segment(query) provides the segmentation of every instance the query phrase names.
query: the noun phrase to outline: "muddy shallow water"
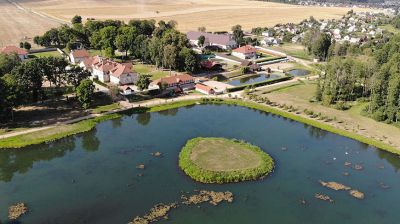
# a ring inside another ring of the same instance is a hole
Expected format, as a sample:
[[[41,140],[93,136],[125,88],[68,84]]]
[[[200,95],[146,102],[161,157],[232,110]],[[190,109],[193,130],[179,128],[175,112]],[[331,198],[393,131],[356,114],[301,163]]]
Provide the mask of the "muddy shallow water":
[[[361,223],[397,223],[400,217],[397,207],[400,196],[400,158],[355,141],[277,116],[241,107],[222,105],[198,105],[189,107],[159,112],[128,116],[99,124],[93,131],[51,143],[30,147],[25,150],[0,151],[0,221],[6,222],[8,214],[8,206],[24,201],[29,207],[29,213],[18,219],[23,223],[127,223],[135,217],[146,214],[157,203],[169,204],[178,201],[183,193],[201,189],[232,192],[235,196],[233,203],[223,203],[217,206],[206,204],[199,206],[182,206],[171,211],[168,219],[158,223],[238,223],[262,223],[268,221],[272,223]],[[273,157],[276,163],[275,171],[264,180],[222,185],[208,185],[194,182],[180,171],[177,164],[179,152],[187,140],[199,136],[243,139],[263,149]],[[353,197],[346,191],[337,191],[321,186],[320,181],[337,182],[363,192],[365,197],[362,201]],[[335,203],[315,199],[315,194],[328,195]],[[348,163],[362,165],[362,170],[353,169]],[[136,169],[138,164],[143,164],[145,169]],[[160,152],[162,156],[154,157],[153,152]]]

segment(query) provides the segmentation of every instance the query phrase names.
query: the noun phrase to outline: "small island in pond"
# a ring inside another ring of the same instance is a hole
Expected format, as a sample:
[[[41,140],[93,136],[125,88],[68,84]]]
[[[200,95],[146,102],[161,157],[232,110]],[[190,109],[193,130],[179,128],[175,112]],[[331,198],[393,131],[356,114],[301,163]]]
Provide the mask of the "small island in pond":
[[[179,155],[179,167],[189,176],[195,180],[204,183],[225,183],[236,182],[259,179],[269,174],[274,169],[274,162],[272,158],[258,147],[242,141],[234,139],[214,138],[204,138],[200,137],[189,140],[183,148]]]

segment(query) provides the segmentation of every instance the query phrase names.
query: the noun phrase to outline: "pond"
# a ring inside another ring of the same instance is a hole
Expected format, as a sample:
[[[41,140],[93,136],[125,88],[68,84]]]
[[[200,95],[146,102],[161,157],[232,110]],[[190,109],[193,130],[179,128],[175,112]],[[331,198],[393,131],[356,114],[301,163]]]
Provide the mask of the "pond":
[[[196,188],[219,191],[231,191],[234,195],[234,202],[217,205],[183,206],[171,211],[168,220],[159,223],[219,224],[224,223],[236,224],[269,222],[290,224],[305,223],[345,223],[360,224],[371,223],[390,224],[397,223],[400,217],[397,209],[400,196],[400,161],[398,157],[361,143],[274,115],[238,106],[218,105],[198,105],[154,113],[136,114],[98,124],[93,131],[46,144],[30,147],[23,150],[0,151],[0,221],[6,221],[8,206],[17,202],[26,202],[31,211],[20,219],[21,223],[95,223],[99,224],[126,223],[138,215],[143,215],[155,204],[179,201],[182,192],[193,192]],[[277,165],[273,173],[263,180],[231,184],[217,185],[196,183],[178,169],[178,155],[186,140],[199,137],[221,137],[242,139],[260,147],[273,157]],[[354,199],[347,192],[330,190],[321,186],[318,180],[339,182],[365,193],[365,200]],[[328,194],[335,203],[314,199],[316,193]],[[363,171],[345,166],[344,162],[363,165]],[[155,157],[150,154],[159,151],[163,157]],[[137,164],[145,164],[145,169],[136,169]],[[307,201],[305,205],[300,203],[301,198]],[[390,188],[383,188],[383,183]]]
[[[310,72],[309,70],[301,69],[294,69],[287,72],[287,73],[293,76],[305,76],[311,73]]]
[[[247,84],[251,84],[261,82],[266,80],[270,80],[275,79],[281,77],[281,75],[277,74],[257,73],[259,74],[253,75],[249,75],[244,77],[232,79],[226,83],[234,86],[238,86]]]

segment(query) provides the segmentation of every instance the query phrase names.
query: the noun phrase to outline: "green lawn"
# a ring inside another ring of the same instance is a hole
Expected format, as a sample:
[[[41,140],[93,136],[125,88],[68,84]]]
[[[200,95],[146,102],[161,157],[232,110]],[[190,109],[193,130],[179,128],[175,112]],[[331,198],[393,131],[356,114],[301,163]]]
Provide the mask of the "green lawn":
[[[62,55],[57,51],[47,51],[49,52],[45,52],[35,53],[29,54],[29,57],[35,58],[35,57],[39,58],[44,57],[62,57]]]
[[[78,122],[73,124],[66,125],[62,125],[52,128],[48,129],[27,134],[20,135],[4,139],[0,139],[0,148],[21,148],[30,145],[40,144],[69,136],[88,131],[94,128],[96,124],[103,121],[120,117],[120,114],[112,114],[108,115],[105,115],[95,118]]]
[[[133,68],[134,68],[135,71],[141,74],[147,74],[151,75],[151,80],[155,80],[160,78],[168,76],[170,73],[169,71],[165,71],[157,70],[155,66],[154,65],[142,64],[135,64]]]
[[[279,51],[287,54],[287,55],[302,59],[309,60],[313,59],[312,58],[306,51],[302,45],[298,44],[289,43],[285,43],[280,46],[275,46],[267,47],[270,49]]]
[[[193,161],[196,164],[202,168],[207,170],[218,171],[230,171],[248,169],[254,168],[260,165],[261,161],[260,157],[256,153],[252,151],[247,149],[244,145],[236,143],[235,142],[219,138],[205,138],[200,140],[192,150],[190,157]]]
[[[379,28],[381,28],[387,31],[392,33],[397,34],[400,32],[400,29],[395,28],[394,26],[390,24],[386,24],[386,25],[379,26]]]
[[[90,111],[93,113],[97,113],[97,114],[106,112],[117,109],[120,109],[120,107],[118,103],[113,103],[113,104],[98,106]]]

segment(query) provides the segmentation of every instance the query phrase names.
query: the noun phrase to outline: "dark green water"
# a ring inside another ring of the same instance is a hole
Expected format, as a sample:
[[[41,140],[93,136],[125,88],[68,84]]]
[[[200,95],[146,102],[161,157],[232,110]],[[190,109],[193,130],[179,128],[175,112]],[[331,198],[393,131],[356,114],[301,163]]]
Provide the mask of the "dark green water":
[[[27,149],[0,152],[0,220],[6,222],[8,206],[16,202],[26,202],[32,212],[20,219],[21,223],[126,223],[137,215],[143,215],[155,204],[161,202],[167,203],[179,200],[182,191],[191,191],[195,189],[228,190],[234,193],[235,199],[233,204],[223,203],[216,207],[207,205],[177,208],[170,213],[170,220],[159,223],[230,223],[234,224],[245,223],[340,223],[365,224],[369,223],[390,224],[399,223],[400,214],[398,210],[400,195],[400,158],[352,140],[276,116],[241,107],[222,105],[200,105],[192,107],[170,110],[163,112],[128,116],[99,124],[94,131],[61,140],[48,145],[33,146]],[[177,162],[178,153],[187,140],[199,136],[212,136],[243,139],[264,149],[276,160],[277,167],[272,175],[261,181],[222,185],[206,185],[193,182],[178,169]],[[336,181],[360,190],[365,193],[365,200],[358,200],[343,192],[338,192],[321,187],[317,180]],[[326,193],[335,200],[334,204],[314,199],[314,193]],[[344,161],[363,164],[364,170],[358,171],[344,166]],[[149,153],[158,151],[164,154],[163,158],[155,158]],[[134,167],[141,163],[145,164],[146,170],[139,170]],[[299,203],[301,197],[308,201],[307,206]],[[389,185],[390,189],[382,189],[380,182]],[[344,176],[342,172],[349,172],[350,176]]]

